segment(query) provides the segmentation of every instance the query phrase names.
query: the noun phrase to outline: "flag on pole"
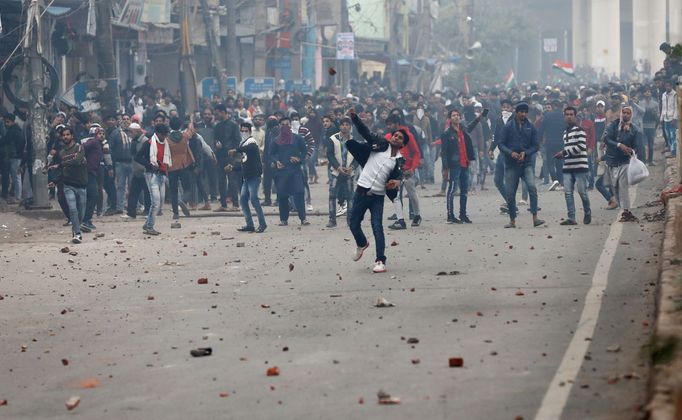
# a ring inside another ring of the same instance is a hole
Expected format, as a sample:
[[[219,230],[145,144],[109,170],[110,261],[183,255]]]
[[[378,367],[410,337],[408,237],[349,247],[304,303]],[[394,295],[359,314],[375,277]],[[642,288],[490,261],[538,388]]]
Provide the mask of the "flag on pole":
[[[560,61],[561,60],[556,60],[553,64],[553,68],[561,71],[565,74],[569,76],[575,76],[572,64]]]
[[[464,73],[464,90],[466,95],[469,95],[470,91],[469,82],[469,78],[468,73]]]
[[[512,86],[516,84],[515,75],[513,69],[510,69],[505,79],[505,88],[508,89],[512,87]]]

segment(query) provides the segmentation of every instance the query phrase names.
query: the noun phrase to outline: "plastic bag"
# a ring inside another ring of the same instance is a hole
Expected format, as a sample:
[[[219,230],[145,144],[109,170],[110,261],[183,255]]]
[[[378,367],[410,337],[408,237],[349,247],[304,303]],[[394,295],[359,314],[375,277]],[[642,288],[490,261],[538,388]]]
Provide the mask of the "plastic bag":
[[[635,185],[639,183],[648,177],[649,173],[648,169],[644,163],[637,158],[636,153],[633,153],[629,163],[627,174],[628,174],[628,185]]]

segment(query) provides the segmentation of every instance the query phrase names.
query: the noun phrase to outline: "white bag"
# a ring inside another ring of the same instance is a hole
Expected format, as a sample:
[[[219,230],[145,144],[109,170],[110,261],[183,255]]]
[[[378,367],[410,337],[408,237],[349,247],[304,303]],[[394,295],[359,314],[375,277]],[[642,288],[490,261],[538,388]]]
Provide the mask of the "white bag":
[[[647,166],[641,161],[637,158],[636,153],[632,153],[634,154],[631,156],[627,172],[628,176],[628,185],[635,185],[639,183],[645,179],[649,176],[649,172]]]

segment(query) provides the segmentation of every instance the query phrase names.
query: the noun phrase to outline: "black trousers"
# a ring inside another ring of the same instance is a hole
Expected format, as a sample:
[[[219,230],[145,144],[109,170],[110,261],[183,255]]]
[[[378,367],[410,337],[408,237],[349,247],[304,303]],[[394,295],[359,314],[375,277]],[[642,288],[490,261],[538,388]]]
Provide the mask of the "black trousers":
[[[129,186],[127,210],[127,214],[131,217],[136,217],[137,204],[139,200],[140,193],[143,193],[144,197],[144,208],[146,213],[148,213],[151,206],[151,198],[144,175],[140,176],[133,176]]]

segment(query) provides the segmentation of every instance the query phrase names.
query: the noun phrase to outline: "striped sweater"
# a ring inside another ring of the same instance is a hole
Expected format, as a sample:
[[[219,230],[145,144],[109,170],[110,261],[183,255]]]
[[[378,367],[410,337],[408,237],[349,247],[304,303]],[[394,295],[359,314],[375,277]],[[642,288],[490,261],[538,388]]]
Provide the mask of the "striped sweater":
[[[563,155],[564,160],[563,171],[569,173],[587,172],[589,168],[587,151],[586,134],[584,130],[579,126],[571,126],[564,131],[563,138],[564,142]]]

